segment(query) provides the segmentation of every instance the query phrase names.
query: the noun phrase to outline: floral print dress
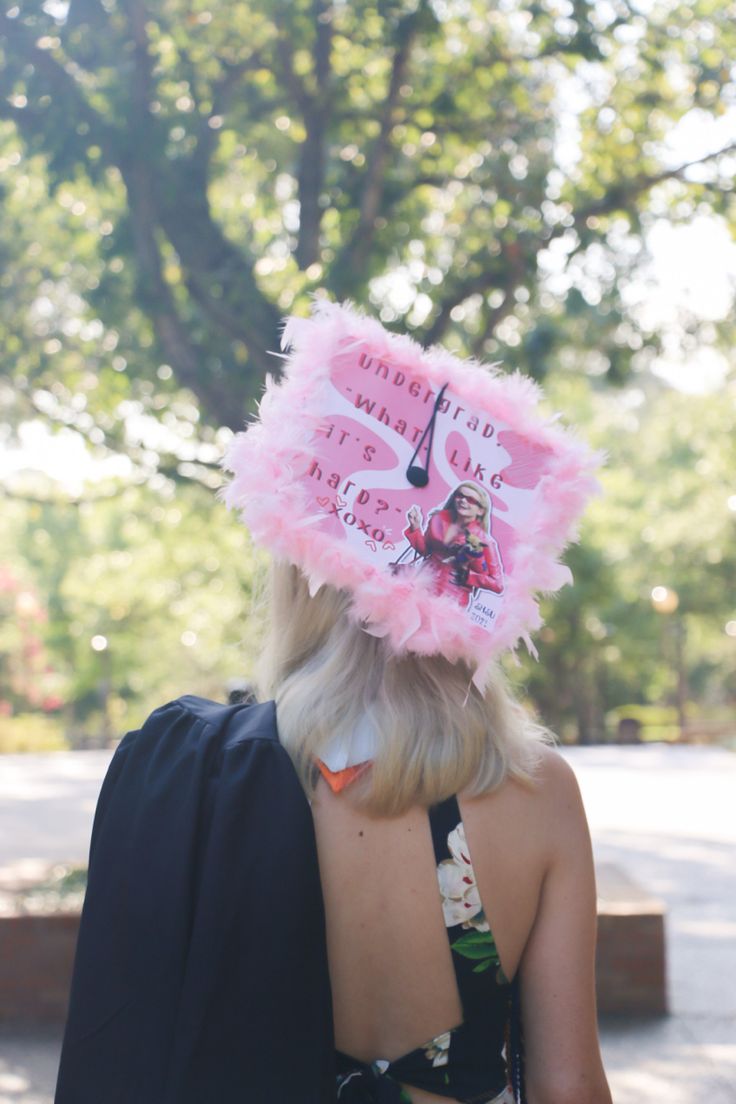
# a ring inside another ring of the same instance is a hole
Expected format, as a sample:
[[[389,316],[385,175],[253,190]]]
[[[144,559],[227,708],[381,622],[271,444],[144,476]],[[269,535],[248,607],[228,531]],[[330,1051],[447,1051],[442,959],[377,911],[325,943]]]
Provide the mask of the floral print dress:
[[[339,1104],[410,1104],[410,1099],[401,1085],[411,1086],[468,1104],[523,1104],[517,983],[510,983],[503,973],[493,937],[484,914],[456,798],[451,798],[430,810],[430,821],[442,906],[463,1012],[463,1022],[394,1061],[378,1060],[368,1064],[337,1051],[337,1097]]]

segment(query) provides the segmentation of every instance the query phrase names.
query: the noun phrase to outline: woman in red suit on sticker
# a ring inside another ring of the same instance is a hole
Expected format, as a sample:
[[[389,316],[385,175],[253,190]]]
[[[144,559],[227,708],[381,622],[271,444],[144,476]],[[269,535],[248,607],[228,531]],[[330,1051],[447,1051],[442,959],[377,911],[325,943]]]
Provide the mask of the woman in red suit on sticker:
[[[466,481],[456,487],[442,508],[431,514],[426,529],[422,529],[423,522],[420,508],[413,506],[407,513],[408,527],[404,534],[415,551],[425,558],[425,565],[433,572],[435,593],[452,595],[464,608],[468,605],[474,589],[479,588],[501,594],[504,587],[503,566],[498,545],[490,533],[491,503],[486,491],[474,482]]]

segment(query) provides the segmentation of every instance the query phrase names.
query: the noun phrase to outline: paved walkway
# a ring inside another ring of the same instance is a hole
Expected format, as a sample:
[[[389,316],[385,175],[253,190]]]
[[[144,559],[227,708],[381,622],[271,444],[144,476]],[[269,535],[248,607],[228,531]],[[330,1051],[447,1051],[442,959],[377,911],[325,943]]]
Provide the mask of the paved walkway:
[[[625,865],[634,877],[667,905],[666,927],[670,1016],[657,1022],[606,1022],[601,1026],[604,1058],[616,1104],[736,1104],[736,755],[718,748],[652,747],[570,749],[565,754],[576,770],[585,801],[597,859]]]
[[[638,881],[666,902],[670,1002],[672,1015],[660,1021],[606,1022],[602,1025],[603,1051],[616,1104],[736,1104],[736,755],[716,748],[646,747],[568,749],[565,753],[579,777],[590,821],[597,859],[624,864]],[[31,877],[38,862],[85,859],[96,794],[109,754],[103,751],[0,758],[0,879],[23,872]],[[0,1104],[51,1104],[59,1043],[57,1033],[27,1035],[0,1033]]]

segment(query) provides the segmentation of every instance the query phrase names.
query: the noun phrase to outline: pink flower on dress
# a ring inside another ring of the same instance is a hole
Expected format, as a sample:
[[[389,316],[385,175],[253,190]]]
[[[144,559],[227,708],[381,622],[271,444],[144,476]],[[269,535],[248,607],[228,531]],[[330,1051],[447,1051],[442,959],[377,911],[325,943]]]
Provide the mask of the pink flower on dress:
[[[438,868],[438,881],[443,900],[443,913],[446,926],[450,927],[461,924],[466,928],[472,928],[482,932],[489,932],[489,926],[485,918],[467,845],[463,822],[448,834],[448,848],[452,857],[439,863]]]

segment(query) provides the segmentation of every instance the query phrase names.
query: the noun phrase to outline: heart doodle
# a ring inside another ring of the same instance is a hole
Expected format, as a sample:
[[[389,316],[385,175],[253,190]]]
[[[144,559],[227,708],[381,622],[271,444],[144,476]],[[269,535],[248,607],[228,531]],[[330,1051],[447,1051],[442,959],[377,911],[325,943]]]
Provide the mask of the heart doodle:
[[[324,509],[328,508],[330,504],[329,498],[325,496],[318,496],[316,500],[318,504]]]

